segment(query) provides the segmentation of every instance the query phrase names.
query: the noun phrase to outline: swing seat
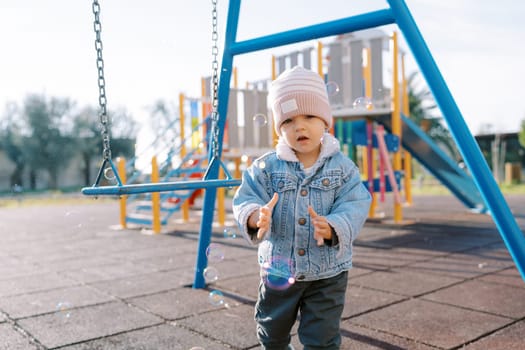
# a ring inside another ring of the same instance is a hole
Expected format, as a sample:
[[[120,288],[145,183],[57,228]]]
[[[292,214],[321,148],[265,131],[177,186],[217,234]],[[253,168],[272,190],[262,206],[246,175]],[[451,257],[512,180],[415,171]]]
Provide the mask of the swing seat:
[[[238,187],[241,183],[241,179],[213,179],[211,180],[197,180],[193,181],[171,182],[152,183],[123,185],[107,186],[95,186],[82,188],[82,194],[95,196],[102,195],[125,195],[158,192],[164,192],[182,190],[186,190],[203,189],[225,187]]]

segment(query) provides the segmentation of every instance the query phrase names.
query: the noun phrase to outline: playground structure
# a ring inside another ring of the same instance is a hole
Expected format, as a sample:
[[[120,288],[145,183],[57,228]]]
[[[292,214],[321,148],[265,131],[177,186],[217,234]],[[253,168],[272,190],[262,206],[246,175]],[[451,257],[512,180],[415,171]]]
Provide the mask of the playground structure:
[[[223,130],[226,120],[226,112],[228,104],[228,95],[234,56],[293,43],[372,28],[384,25],[396,23],[403,34],[439,106],[463,157],[474,178],[475,183],[492,215],[500,233],[521,274],[525,278],[525,238],[519,228],[485,161],[460,112],[407,6],[403,1],[388,0],[389,8],[347,18],[237,42],[236,38],[241,0],[233,0],[229,5],[219,91],[219,115],[221,116],[219,124]],[[211,228],[211,223],[202,222],[197,267],[194,288],[204,287],[201,267],[206,265],[206,257],[201,255],[209,243]],[[206,191],[204,206],[213,205],[215,200],[215,190]],[[392,125],[395,134],[400,125]],[[392,113],[400,113],[400,109]],[[397,84],[392,88],[397,89]]]
[[[215,147],[210,147],[204,180],[195,183],[190,182],[164,185],[160,184],[130,187],[123,186],[119,179],[119,189],[115,191],[95,190],[88,194],[119,194],[155,192],[205,188],[203,214],[204,218],[212,218],[216,200],[218,188],[232,186],[237,182],[219,180],[219,171],[225,167],[218,159],[222,156],[227,117],[231,102],[230,85],[233,69],[233,58],[238,55],[279,46],[330,36],[359,31],[384,25],[396,23],[403,34],[439,106],[462,155],[472,175],[475,184],[473,188],[478,190],[483,203],[491,214],[506,245],[521,275],[525,278],[525,239],[516,222],[492,175],[464,121],[462,116],[407,7],[403,1],[388,0],[389,8],[364,14],[237,42],[236,36],[240,7],[240,0],[231,0],[229,6],[220,80],[218,84],[218,101],[213,140]],[[412,152],[425,165],[430,168],[435,168],[437,164],[433,157],[442,155],[436,148],[428,145],[420,148],[414,147],[414,140],[425,139],[424,133],[418,133],[417,126],[411,125],[406,117],[401,116],[399,84],[395,82],[392,86],[393,106],[393,110],[387,108],[372,110],[345,109],[343,100],[343,108],[334,111],[334,117],[345,121],[364,119],[367,124],[367,159],[372,163],[371,148],[373,141],[370,125],[371,121],[381,124],[394,135],[401,137],[401,127],[408,130],[401,140],[404,147]],[[450,187],[456,188],[454,192],[467,206],[476,208],[481,211],[480,202],[462,185],[469,182],[458,172],[455,165],[440,159],[445,168],[439,168],[437,177]],[[194,284],[194,288],[203,288],[205,284],[203,272],[207,265],[205,251],[211,240],[211,220],[202,220],[201,224]],[[398,151],[394,155],[393,172],[401,170],[401,155]],[[398,81],[397,50],[394,45],[394,82]],[[378,144],[383,150],[387,144],[382,144],[381,129],[379,128]],[[354,88],[353,92],[361,90],[359,95],[363,96],[361,87]],[[368,180],[372,180],[374,175],[369,172]],[[350,43],[350,50],[358,44]],[[374,180],[369,187],[374,188]],[[401,204],[396,198],[396,206]],[[374,85],[373,77],[370,85]],[[347,86],[343,80],[342,85]]]
[[[235,165],[229,169],[235,172],[235,177],[240,177],[241,172],[240,167],[241,161],[248,162],[273,148],[272,144],[276,142],[267,101],[267,87],[271,78],[245,84],[248,88],[238,89],[236,70],[234,70],[234,84],[230,90],[227,123],[223,143],[224,151],[222,157]],[[179,94],[179,116],[177,124],[180,130],[179,141],[166,151],[166,159],[160,166],[162,181],[182,181],[203,176],[205,162],[203,151],[209,141],[209,124],[207,118],[211,110],[210,101],[210,78],[201,78],[202,96],[197,98]],[[299,64],[312,70],[312,63],[317,60],[317,70],[334,88],[331,95],[336,102],[332,101],[334,108],[348,107],[348,101],[343,102],[344,93],[338,94],[340,85],[348,84],[355,74],[342,63],[345,59],[341,53],[341,40],[324,47],[319,41],[316,49],[311,47],[272,58],[273,77],[288,68]],[[152,226],[155,233],[160,232],[160,225],[166,225],[171,215],[182,210],[182,220],[186,223],[189,219],[189,205],[193,204],[195,197],[201,193],[200,189],[166,192],[161,195],[160,204],[152,204],[152,195],[146,194],[144,200],[138,200],[138,195],[131,195],[126,207],[126,196],[121,197],[121,226],[126,227],[127,223]],[[401,203],[398,188],[402,173],[398,171],[394,174],[392,170],[387,176],[381,176],[373,181],[386,186],[371,188],[371,193],[380,192],[383,201],[385,192],[394,190],[398,203]],[[348,151],[353,150],[354,145],[367,146],[367,135],[357,127],[353,127],[354,136],[349,138],[338,132],[339,138]],[[378,54],[382,54],[382,46],[388,48],[389,37],[381,31],[364,31],[367,40],[371,37],[380,44]],[[218,214],[218,224],[224,227],[224,190],[219,189]],[[376,150],[383,139],[375,136],[370,144],[370,149],[374,148],[374,161],[367,161],[367,152],[362,152],[364,164],[375,165]],[[387,148],[390,152],[398,149],[399,138],[389,134],[385,136]],[[391,170],[390,162],[386,152],[380,152],[382,162]],[[363,40],[363,33],[352,34],[352,41],[360,44]],[[338,130],[351,128],[353,123],[338,123]],[[334,81],[343,75],[340,69],[347,69],[345,81]],[[176,168],[166,171],[172,161],[177,156]],[[389,92],[380,81],[376,90]],[[323,73],[323,65],[327,65],[330,76]],[[152,163],[152,173],[157,172],[159,167]],[[371,209],[370,218],[375,216],[375,205]],[[353,67],[362,69],[353,62],[361,62],[356,59],[352,59]],[[382,70],[380,58],[375,68]],[[377,77],[379,74],[369,72],[369,76]],[[349,156],[355,160],[354,152],[349,152]],[[362,73],[355,75],[360,80]],[[364,178],[371,174],[365,171]],[[383,45],[382,41],[387,41],[387,46]],[[395,182],[386,181],[395,178]]]
[[[137,184],[143,182],[183,182],[194,179],[200,179],[206,171],[207,160],[206,155],[209,146],[211,99],[209,88],[210,78],[202,78],[202,97],[189,97],[183,94],[179,94],[179,117],[171,123],[178,130],[177,141],[172,143],[169,148],[162,148],[160,153],[156,152],[151,161],[151,169],[142,170],[125,166],[128,172],[133,171],[134,175],[128,182],[121,176],[122,184]],[[241,177],[241,163],[245,163],[271,149],[273,137],[271,123],[267,123],[266,91],[262,90],[232,88],[230,94],[229,117],[223,145],[225,151],[222,156],[229,170],[233,171],[235,179]],[[198,196],[202,195],[202,189],[196,187],[184,190],[164,191],[159,198],[159,203],[154,203],[154,197],[148,192],[120,196],[121,208],[120,223],[123,228],[131,224],[152,227],[154,233],[159,233],[162,225],[167,225],[172,214],[182,211],[182,220],[188,223],[190,207]],[[225,209],[224,204],[225,188],[218,190],[218,208],[219,212],[218,223],[224,227],[225,221]],[[260,120],[254,120],[254,116],[260,116]],[[151,180],[154,174],[159,180]],[[164,160],[157,164],[159,158]],[[126,160],[119,159],[118,163]]]
[[[372,29],[344,35],[327,44],[318,42],[316,47],[308,47],[272,58],[272,78],[281,73],[286,69],[299,64],[311,70],[316,64],[318,73],[325,78],[336,120],[334,132],[348,156],[358,163],[363,171],[364,182],[374,197],[368,218],[385,219],[385,214],[376,211],[379,200],[385,202],[385,192],[393,192],[394,204],[393,222],[397,224],[407,223],[402,216],[402,206],[411,204],[411,158],[412,154],[439,179],[470,209],[482,212],[486,209],[472,179],[461,169],[416,125],[404,116],[408,113],[408,97],[404,72],[404,63],[401,59],[401,98],[391,98],[392,89],[385,84],[395,84],[389,77],[385,80],[383,60],[393,61],[398,54],[393,52],[391,43],[398,39],[396,35],[387,35],[382,30]],[[231,168],[239,179],[241,159],[248,161],[271,149],[273,136],[270,113],[266,103],[267,89],[270,79],[246,83],[252,88],[238,89],[237,74],[234,68],[233,86],[230,90],[223,158],[233,162],[236,166]],[[168,154],[168,160],[177,151],[180,159],[186,159],[187,147],[191,148],[192,158],[180,163],[182,167],[191,163],[191,169],[186,167],[185,173],[194,178],[202,177],[204,160],[203,151],[208,139],[206,118],[210,112],[209,78],[202,78],[202,96],[196,99],[179,95],[179,126],[181,143],[175,144]],[[194,190],[183,198],[176,192],[161,195],[161,204],[152,213],[152,205],[142,201],[130,211],[144,212],[148,215],[132,214],[122,214],[121,224],[132,223],[154,226],[153,232],[161,232],[153,223],[162,211],[161,225],[167,225],[170,215],[182,209],[182,221],[187,222],[189,218],[189,209],[200,190]],[[218,189],[218,224],[224,227],[224,190]],[[392,110],[403,109],[402,120],[393,120]],[[389,159],[391,153],[394,160],[400,155],[404,160],[402,169]],[[393,122],[402,125],[401,133],[397,135],[391,133]],[[174,178],[178,171],[166,177],[162,181],[188,179],[183,177]],[[450,181],[446,174],[452,174]],[[385,127],[390,133],[384,133]],[[401,149],[400,140],[404,141]],[[404,195],[401,199],[401,189]]]

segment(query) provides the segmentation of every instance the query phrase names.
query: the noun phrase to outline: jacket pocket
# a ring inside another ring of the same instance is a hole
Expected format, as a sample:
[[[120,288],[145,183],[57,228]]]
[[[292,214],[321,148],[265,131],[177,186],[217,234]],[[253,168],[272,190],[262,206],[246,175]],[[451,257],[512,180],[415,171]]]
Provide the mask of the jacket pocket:
[[[319,215],[327,215],[330,211],[335,200],[337,191],[341,186],[343,181],[342,176],[342,172],[338,171],[332,171],[321,174],[311,182],[310,186],[312,190],[312,199],[314,208]]]
[[[340,187],[342,183],[342,173],[339,171],[333,171],[327,172],[322,174],[311,182],[311,187],[323,191],[329,191],[334,190]]]
[[[298,182],[297,177],[290,174],[282,172],[272,173],[272,186],[274,191],[280,193],[296,189],[297,180]]]

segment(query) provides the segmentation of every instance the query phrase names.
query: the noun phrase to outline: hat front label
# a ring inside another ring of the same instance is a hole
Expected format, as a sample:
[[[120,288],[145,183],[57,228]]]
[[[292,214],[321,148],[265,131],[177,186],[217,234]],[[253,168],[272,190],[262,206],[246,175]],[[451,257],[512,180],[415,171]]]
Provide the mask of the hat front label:
[[[282,113],[285,114],[293,111],[298,110],[298,106],[296,100],[297,99],[291,99],[280,104],[281,110]]]

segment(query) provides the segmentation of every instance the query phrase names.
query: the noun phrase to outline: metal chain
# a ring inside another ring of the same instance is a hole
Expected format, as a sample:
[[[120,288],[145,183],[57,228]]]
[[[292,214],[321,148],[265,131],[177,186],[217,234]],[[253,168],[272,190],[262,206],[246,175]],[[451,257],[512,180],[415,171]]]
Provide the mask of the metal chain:
[[[105,90],[104,63],[102,53],[101,27],[100,16],[100,6],[98,0],[93,0],[92,9],[95,17],[94,24],[94,29],[96,37],[95,46],[97,54],[97,58],[96,62],[98,74],[99,101],[100,111],[99,118],[101,126],[101,132],[103,144],[103,158],[106,160],[111,160],[110,138],[109,125],[109,119],[107,115],[107,103]]]
[[[219,126],[218,124],[219,120],[218,109],[217,111],[218,103],[218,58],[218,38],[217,21],[218,23],[217,14],[217,0],[212,0],[213,7],[212,10],[212,44],[213,42],[212,51],[212,98],[211,129],[212,137],[211,141],[212,153],[212,158],[218,158],[219,148]]]

